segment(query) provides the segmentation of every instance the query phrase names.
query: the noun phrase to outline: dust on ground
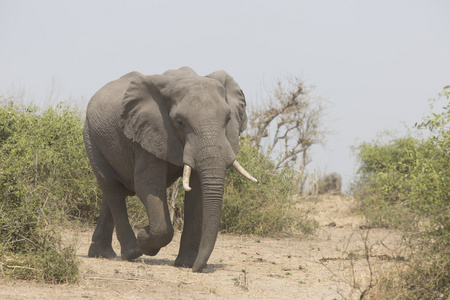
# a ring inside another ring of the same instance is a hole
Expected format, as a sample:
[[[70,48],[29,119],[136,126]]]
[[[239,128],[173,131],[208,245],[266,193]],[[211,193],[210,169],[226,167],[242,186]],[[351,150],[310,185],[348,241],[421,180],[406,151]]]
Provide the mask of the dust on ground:
[[[319,222],[320,228],[314,236],[295,236],[279,238],[263,238],[256,236],[239,236],[227,234],[220,234],[213,252],[204,273],[194,273],[189,269],[173,267],[179,245],[180,233],[176,233],[173,241],[159,252],[157,256],[140,258],[133,262],[123,261],[118,257],[114,260],[88,258],[87,254],[93,228],[88,228],[65,231],[65,238],[76,240],[78,257],[81,261],[79,283],[72,285],[57,285],[18,281],[0,280],[0,299],[180,299],[330,299],[358,299],[370,283],[375,283],[381,270],[385,271],[396,264],[407,255],[403,252],[401,233],[392,230],[382,229],[364,229],[362,218],[353,211],[353,199],[336,195],[329,195],[318,199],[303,199],[296,204],[296,209],[309,209],[311,216]],[[121,252],[118,243],[114,238],[113,246],[117,253]]]

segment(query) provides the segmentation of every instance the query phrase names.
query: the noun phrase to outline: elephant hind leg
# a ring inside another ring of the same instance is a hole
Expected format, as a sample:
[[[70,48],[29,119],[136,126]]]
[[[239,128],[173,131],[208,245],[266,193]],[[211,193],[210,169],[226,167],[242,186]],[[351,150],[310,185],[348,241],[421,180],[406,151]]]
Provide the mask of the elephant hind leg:
[[[92,242],[89,249],[88,256],[91,257],[100,257],[110,259],[115,258],[116,254],[112,247],[112,236],[114,228],[114,224],[111,212],[106,201],[103,201],[101,206],[100,215],[97,222],[97,226],[93,234],[92,238]]]
[[[104,194],[104,198],[107,202],[113,218],[117,237],[121,247],[121,255],[123,259],[132,260],[140,257],[143,253],[138,248],[135,234],[129,222],[125,198],[131,193],[119,184],[115,184],[107,188],[102,188]]]
[[[121,257],[127,260],[132,260],[137,258],[143,254],[137,247],[136,237],[129,223],[125,199],[131,193],[119,183],[106,183],[104,182],[100,185],[103,192],[103,201],[99,219],[93,235],[92,243],[89,252],[89,256],[116,257],[111,245],[113,229],[116,228],[116,234],[121,246]]]

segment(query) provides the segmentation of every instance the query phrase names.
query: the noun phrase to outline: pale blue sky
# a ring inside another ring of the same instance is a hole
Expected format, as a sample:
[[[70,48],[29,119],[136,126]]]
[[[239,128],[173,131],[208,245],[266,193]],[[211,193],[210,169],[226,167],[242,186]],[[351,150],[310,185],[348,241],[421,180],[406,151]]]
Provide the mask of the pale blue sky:
[[[313,161],[309,167],[342,173],[347,183],[354,174],[355,163],[349,148],[357,142],[368,141],[385,129],[400,130],[419,121],[428,110],[427,99],[436,96],[444,86],[450,84],[450,1],[397,1],[393,0],[371,1],[282,1],[205,1],[194,0],[186,1],[92,1],[0,0],[0,95],[6,96],[26,91],[25,99],[44,105],[54,80],[60,100],[71,99],[83,108],[91,96],[105,83],[133,70],[148,74],[155,74],[186,65],[191,66],[202,76],[223,68],[234,77],[246,94],[248,103],[256,104],[277,77],[288,75],[299,76],[316,87],[315,94],[327,98],[330,104],[326,124],[331,131],[325,148],[316,147],[312,155]]]

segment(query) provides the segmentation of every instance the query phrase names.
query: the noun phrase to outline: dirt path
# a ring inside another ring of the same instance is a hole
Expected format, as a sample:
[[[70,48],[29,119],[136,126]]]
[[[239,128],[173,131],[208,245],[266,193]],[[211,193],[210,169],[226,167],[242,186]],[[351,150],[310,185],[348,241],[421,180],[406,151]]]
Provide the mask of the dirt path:
[[[358,299],[362,290],[366,288],[370,280],[372,269],[372,281],[376,278],[378,271],[397,263],[393,258],[403,255],[400,250],[401,236],[396,232],[373,228],[366,239],[367,230],[360,229],[361,218],[352,211],[352,203],[350,199],[338,196],[329,196],[316,203],[304,201],[299,207],[311,206],[315,208],[313,215],[319,222],[320,228],[316,236],[274,239],[249,236],[219,235],[217,243],[205,272],[200,274],[194,273],[189,269],[175,268],[173,264],[178,250],[180,236],[178,232],[173,241],[154,258],[146,257],[135,262],[127,262],[120,259],[112,260],[94,259],[86,257],[92,232],[91,227],[76,234],[78,248],[77,252],[82,262],[80,267],[81,279],[78,285],[53,285],[25,282],[0,280],[0,299],[145,299],[208,299],[212,298],[233,299]],[[370,269],[365,258],[365,245],[370,249]],[[114,249],[119,252],[118,244],[115,239]],[[70,231],[67,236],[74,234]]]

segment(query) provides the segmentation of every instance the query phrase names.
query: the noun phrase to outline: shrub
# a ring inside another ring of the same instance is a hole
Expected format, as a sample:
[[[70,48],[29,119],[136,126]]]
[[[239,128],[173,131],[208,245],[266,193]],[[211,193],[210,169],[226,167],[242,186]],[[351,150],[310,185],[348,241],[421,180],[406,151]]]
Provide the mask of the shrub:
[[[358,173],[358,179],[352,188],[354,196],[360,201],[361,208],[367,220],[372,226],[381,227],[389,227],[412,226],[416,225],[411,218],[411,192],[413,181],[411,180],[410,171],[416,169],[416,154],[421,142],[411,137],[399,138],[386,143],[375,141],[371,143],[363,143],[357,148],[360,165]]]
[[[450,295],[450,256],[448,248],[441,248],[441,251],[423,251],[417,254],[406,267],[401,267],[391,272],[383,274],[378,283],[368,294],[366,299],[449,299]]]
[[[33,107],[25,107],[8,104],[0,108],[0,196],[6,206],[10,208],[22,207],[25,202],[45,203],[49,211],[58,211],[60,216],[67,215],[85,220],[93,220],[98,213],[100,198],[100,192],[86,155],[83,142],[82,131],[82,120],[77,109],[71,108],[67,105],[60,104],[55,108],[49,108],[43,111]]]
[[[444,126],[438,132],[432,131],[432,136],[425,139],[410,136],[394,139],[385,143],[375,141],[371,143],[363,143],[357,148],[360,167],[358,172],[359,176],[354,189],[355,195],[361,202],[363,210],[382,216],[375,211],[392,212],[387,214],[385,220],[370,219],[371,215],[366,214],[372,222],[381,224],[385,221],[386,227],[396,222],[388,219],[396,212],[391,207],[396,207],[404,217],[404,213],[416,216],[416,220],[425,218],[429,226],[429,232],[450,235],[449,217],[450,213],[450,157],[447,150],[450,145],[450,136]],[[440,124],[444,125],[442,119]],[[446,236],[449,242],[450,237]]]
[[[300,228],[303,232],[312,233],[317,226],[313,221],[297,213],[293,208],[293,194],[295,190],[294,185],[297,181],[296,174],[292,169],[286,168],[274,171],[274,163],[247,139],[241,139],[240,144],[240,152],[236,158],[248,172],[258,179],[258,183],[252,183],[232,169],[228,169],[226,180],[223,203],[223,209],[221,227],[224,232],[265,235],[269,235]]]
[[[43,110],[30,106],[20,106],[10,103],[0,107],[0,246],[3,254],[0,260],[4,274],[15,278],[34,279],[55,282],[75,282],[77,277],[76,257],[72,247],[62,247],[58,233],[49,229],[70,217],[85,220],[92,220],[98,211],[99,191],[85,152],[82,137],[82,123],[79,111],[64,104]]]
[[[361,205],[362,211],[372,226],[402,227],[407,229],[416,251],[411,257],[411,263],[402,270],[385,276],[374,290],[375,298],[388,299],[394,296],[399,299],[445,299],[450,297],[450,224],[450,150],[450,104],[439,114],[432,113],[423,123],[416,125],[416,128],[429,130],[425,139],[409,135],[405,137],[391,139],[386,142],[374,141],[370,143],[364,143],[355,148],[360,162],[359,175],[353,186],[354,195]],[[448,100],[450,95],[450,86],[445,88],[441,95]],[[403,290],[403,294],[398,294],[398,290]]]
[[[61,242],[61,238],[58,232],[50,229],[48,220],[43,214],[45,204],[27,203],[23,207],[12,209],[7,209],[6,206],[0,206],[0,254],[0,264],[1,274],[10,278],[42,281],[54,283],[75,283],[78,279],[78,262],[75,253],[75,249],[73,245],[63,246]]]

